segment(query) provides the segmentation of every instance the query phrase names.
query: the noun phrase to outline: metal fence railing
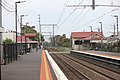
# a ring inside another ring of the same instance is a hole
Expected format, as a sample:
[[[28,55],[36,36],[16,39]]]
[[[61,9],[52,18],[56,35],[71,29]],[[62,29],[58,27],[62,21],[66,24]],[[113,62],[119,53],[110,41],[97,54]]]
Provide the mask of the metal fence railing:
[[[3,44],[0,44],[0,54],[1,58],[0,59],[2,65],[3,62]]]
[[[20,44],[17,44],[17,53],[16,53],[16,44],[0,44],[0,55],[1,55],[1,64],[3,64],[6,65],[7,63],[10,63],[18,59],[20,57],[19,55],[23,55],[23,54],[27,53],[28,50],[27,50],[27,48],[25,48],[25,44],[23,44],[22,46]],[[26,49],[26,50],[25,50]],[[25,52],[26,51],[26,52]]]
[[[18,53],[17,55],[16,51],[16,45],[14,44],[6,44],[8,45],[4,44],[3,47],[3,54],[4,64],[10,63],[11,62],[17,60]]]

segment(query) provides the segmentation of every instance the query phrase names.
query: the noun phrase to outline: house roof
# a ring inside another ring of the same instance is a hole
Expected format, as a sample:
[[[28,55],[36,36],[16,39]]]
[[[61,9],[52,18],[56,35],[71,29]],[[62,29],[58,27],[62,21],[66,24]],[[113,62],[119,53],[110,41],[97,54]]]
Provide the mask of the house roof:
[[[38,43],[38,41],[33,41],[28,38],[30,37],[26,37],[26,43]],[[21,43],[21,36],[18,36],[17,39],[17,43]],[[25,36],[22,36],[22,43],[25,43]]]
[[[103,33],[99,32],[72,32],[71,35],[72,38],[77,39],[88,40],[92,40],[90,39],[95,40],[100,40],[101,38],[101,34],[103,39],[104,38]],[[100,37],[95,37],[95,35],[98,35]]]
[[[36,37],[36,34],[25,34],[26,37]]]

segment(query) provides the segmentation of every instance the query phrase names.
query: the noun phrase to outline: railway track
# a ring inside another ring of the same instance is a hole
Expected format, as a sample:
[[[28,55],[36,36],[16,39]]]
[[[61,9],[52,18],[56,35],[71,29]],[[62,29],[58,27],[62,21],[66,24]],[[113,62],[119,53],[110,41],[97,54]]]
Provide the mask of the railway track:
[[[115,71],[99,66],[96,65],[83,60],[81,60],[66,54],[52,54],[52,56],[58,64],[62,69],[64,73],[65,73],[68,78],[70,77],[70,79],[68,80],[119,80],[120,78],[120,74]],[[70,76],[74,76],[72,75],[76,76],[76,79],[72,79],[75,78]],[[70,69],[66,71],[67,67],[68,69]],[[66,67],[65,69],[64,70],[64,67]]]
[[[63,60],[58,56],[56,55],[52,55],[52,56],[55,60],[59,66],[65,74],[67,76],[68,80],[90,80],[88,77],[81,73],[80,72],[80,71],[75,68],[73,68],[75,67],[71,65]]]
[[[91,57],[93,58],[91,58],[86,56],[79,55],[69,54],[72,56],[83,61],[85,61],[94,65],[101,67],[101,68],[105,68],[106,69],[114,72],[120,74],[120,66],[118,64],[116,65],[113,64],[108,62],[109,63],[105,63],[105,62],[100,60],[96,58]]]
[[[45,47],[45,49],[51,52],[59,52],[59,50],[58,49]]]

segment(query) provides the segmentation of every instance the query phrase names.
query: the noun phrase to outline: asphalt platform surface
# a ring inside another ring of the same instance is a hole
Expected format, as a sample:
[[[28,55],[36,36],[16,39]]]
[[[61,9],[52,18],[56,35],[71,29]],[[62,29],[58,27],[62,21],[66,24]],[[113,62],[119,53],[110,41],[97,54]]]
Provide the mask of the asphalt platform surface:
[[[20,57],[18,60],[13,62],[6,65],[1,65],[1,80],[39,80],[40,78],[40,71],[41,57],[41,51],[39,50],[38,52],[34,52],[25,54],[21,56]]]

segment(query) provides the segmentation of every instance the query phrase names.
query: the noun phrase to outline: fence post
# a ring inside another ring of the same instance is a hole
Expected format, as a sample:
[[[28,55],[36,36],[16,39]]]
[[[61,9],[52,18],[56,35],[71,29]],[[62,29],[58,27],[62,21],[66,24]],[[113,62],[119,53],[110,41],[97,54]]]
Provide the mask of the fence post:
[[[4,65],[6,65],[6,52],[4,51],[6,51],[5,47],[6,48],[5,42],[3,45],[3,53]]]

